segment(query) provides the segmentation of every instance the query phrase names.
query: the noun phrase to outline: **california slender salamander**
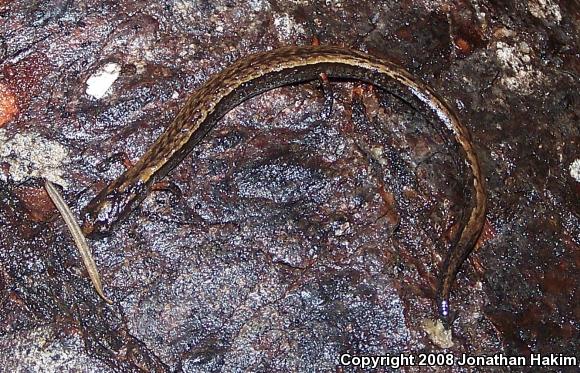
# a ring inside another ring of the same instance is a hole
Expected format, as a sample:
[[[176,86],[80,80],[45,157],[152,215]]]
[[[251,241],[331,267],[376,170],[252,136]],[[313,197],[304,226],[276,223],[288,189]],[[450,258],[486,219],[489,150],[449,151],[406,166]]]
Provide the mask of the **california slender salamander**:
[[[149,148],[137,163],[102,190],[83,210],[83,232],[89,236],[109,233],[114,225],[131,211],[133,205],[143,199],[152,184],[161,179],[184,158],[201,139],[213,128],[218,120],[230,110],[242,102],[256,95],[280,86],[318,79],[321,73],[326,73],[328,77],[361,80],[389,91],[416,105],[430,117],[441,123],[451,131],[461,148],[471,175],[471,193],[469,206],[452,245],[448,252],[441,272],[437,296],[437,303],[440,317],[446,321],[449,316],[449,296],[456,274],[475,244],[484,224],[486,205],[486,195],[483,178],[476,153],[471,142],[469,133],[448,105],[428,86],[394,63],[354,50],[333,46],[292,46],[254,54],[242,58],[219,73],[214,75],[190,96],[173,121],[165,131]]]

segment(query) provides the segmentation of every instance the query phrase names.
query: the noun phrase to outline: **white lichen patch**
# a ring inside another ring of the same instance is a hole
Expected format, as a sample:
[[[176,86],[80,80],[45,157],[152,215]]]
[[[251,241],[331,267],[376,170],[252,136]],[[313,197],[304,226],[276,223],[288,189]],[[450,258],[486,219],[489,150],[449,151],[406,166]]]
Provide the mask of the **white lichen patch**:
[[[511,45],[499,40],[496,44],[496,53],[497,59],[504,71],[500,80],[503,85],[510,90],[517,91],[524,94],[528,94],[532,93],[534,85],[542,78],[542,74],[534,69],[531,63],[531,57],[530,55],[531,49],[526,42],[522,42],[515,45]]]
[[[571,163],[569,168],[570,172],[570,175],[578,182],[580,182],[580,159],[576,159]]]
[[[87,95],[94,97],[96,99],[100,99],[107,95],[110,89],[113,84],[118,78],[120,74],[121,70],[121,66],[119,64],[110,62],[106,64],[102,67],[96,72],[88,78],[86,82],[87,86],[86,91]]]
[[[432,342],[439,347],[444,349],[453,347],[452,334],[451,330],[446,330],[443,324],[439,319],[435,321],[430,319],[426,319],[422,321],[422,325],[423,329],[427,334]]]
[[[270,5],[267,1],[263,0],[250,0],[248,3],[252,11],[256,12],[263,11],[264,11],[270,8]]]
[[[61,168],[62,164],[66,162],[68,155],[67,149],[57,142],[51,141],[34,134],[16,134],[12,139],[8,139],[5,130],[0,130],[0,162],[6,162],[9,166],[8,175],[0,172],[0,179],[6,182],[8,178],[18,182],[31,177],[43,177],[66,188],[67,184],[62,177],[63,171]]]
[[[277,31],[281,37],[281,39],[289,39],[292,35],[299,34],[304,34],[305,31],[302,25],[295,22],[296,21],[287,14],[280,15],[274,15],[274,25]]]
[[[383,151],[383,147],[381,146],[376,146],[371,148],[371,152],[370,152],[373,159],[377,161],[380,165],[384,166],[388,165],[388,161],[384,156]]]
[[[555,22],[557,25],[562,19],[562,17],[559,5],[552,0],[528,0],[528,9],[531,14],[535,17],[540,19],[544,19],[548,21]]]

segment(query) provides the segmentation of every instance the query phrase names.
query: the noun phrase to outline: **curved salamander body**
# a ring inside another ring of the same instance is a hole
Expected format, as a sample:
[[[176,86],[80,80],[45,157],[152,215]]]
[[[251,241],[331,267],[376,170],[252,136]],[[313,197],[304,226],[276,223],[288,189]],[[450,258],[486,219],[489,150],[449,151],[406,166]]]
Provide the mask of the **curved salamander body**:
[[[251,97],[280,86],[318,79],[322,72],[333,78],[355,79],[367,82],[394,93],[421,109],[431,118],[441,123],[450,131],[461,148],[471,175],[471,195],[468,210],[452,246],[447,254],[440,277],[437,299],[440,317],[446,320],[449,315],[449,294],[457,272],[475,244],[484,224],[486,205],[484,182],[477,157],[468,132],[448,105],[429,87],[415,78],[403,68],[389,61],[380,59],[361,52],[334,46],[303,46],[282,48],[250,55],[241,59],[212,77],[190,96],[173,121],[165,131],[149,148],[136,164],[102,190],[83,210],[83,232],[88,236],[108,233],[115,224],[129,213],[134,205],[144,198],[151,185],[162,178],[184,158],[192,149],[215,125],[217,121],[231,109]]]

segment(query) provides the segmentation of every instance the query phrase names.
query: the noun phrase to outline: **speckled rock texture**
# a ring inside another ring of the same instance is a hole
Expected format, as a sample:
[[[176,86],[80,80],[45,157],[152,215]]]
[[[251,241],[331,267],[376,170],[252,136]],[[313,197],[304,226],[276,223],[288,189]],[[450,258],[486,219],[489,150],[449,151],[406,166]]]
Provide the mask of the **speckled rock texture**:
[[[483,355],[577,354],[579,349],[580,181],[579,123],[580,107],[579,5],[574,0],[482,1],[190,1],[46,1],[0,0],[0,372],[350,372],[358,367],[338,365],[341,354],[360,355],[439,353]],[[423,325],[436,315],[433,301],[440,267],[466,206],[467,179],[460,152],[447,131],[393,95],[357,81],[331,81],[331,90],[323,90],[319,82],[283,87],[254,98],[235,108],[109,237],[89,241],[108,295],[115,303],[109,306],[96,295],[64,224],[43,189],[44,177],[60,185],[75,214],[102,188],[135,162],[169,123],[190,92],[239,57],[280,46],[310,44],[315,37],[322,43],[346,46],[397,62],[440,93],[470,130],[486,177],[489,207],[484,233],[458,276],[451,299],[456,315],[452,328],[454,346],[444,349],[432,341]],[[443,368],[404,366],[401,371],[577,371],[572,367],[466,367],[455,364]]]

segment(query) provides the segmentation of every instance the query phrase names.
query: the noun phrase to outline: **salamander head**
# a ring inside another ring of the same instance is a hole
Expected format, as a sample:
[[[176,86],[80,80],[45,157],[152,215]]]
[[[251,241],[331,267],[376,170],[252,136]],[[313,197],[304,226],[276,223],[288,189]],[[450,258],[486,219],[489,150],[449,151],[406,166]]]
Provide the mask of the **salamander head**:
[[[110,235],[112,226],[119,218],[120,213],[118,208],[119,204],[115,202],[114,198],[107,197],[98,201],[95,199],[88,204],[82,211],[82,230],[85,236],[92,238],[98,238]]]
[[[85,236],[92,238],[99,238],[110,235],[114,226],[130,213],[132,205],[138,200],[138,194],[129,192],[122,193],[108,192],[102,191],[83,209],[81,214],[82,218],[82,230]]]

